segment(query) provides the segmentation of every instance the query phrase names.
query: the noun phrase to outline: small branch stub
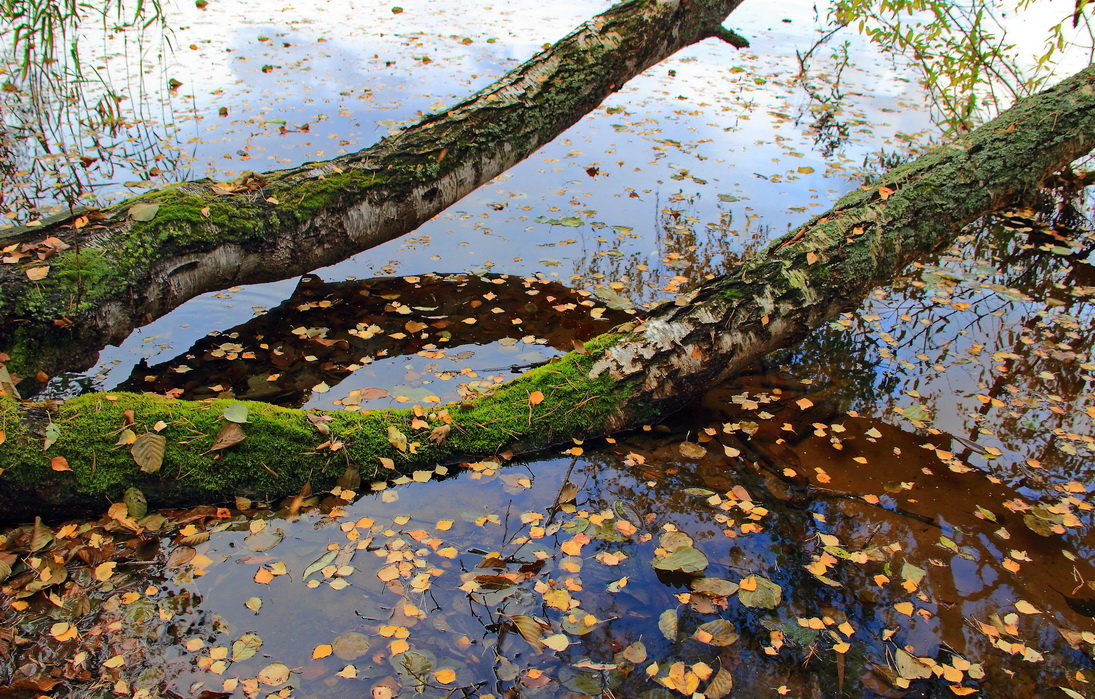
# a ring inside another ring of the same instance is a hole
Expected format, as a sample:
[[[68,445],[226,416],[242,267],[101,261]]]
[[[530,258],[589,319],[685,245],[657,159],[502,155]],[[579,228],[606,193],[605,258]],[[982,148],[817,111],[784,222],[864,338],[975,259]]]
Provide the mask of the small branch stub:
[[[714,32],[713,37],[721,40],[733,46],[738,49],[748,48],[751,44],[746,38],[727,28],[720,26]]]

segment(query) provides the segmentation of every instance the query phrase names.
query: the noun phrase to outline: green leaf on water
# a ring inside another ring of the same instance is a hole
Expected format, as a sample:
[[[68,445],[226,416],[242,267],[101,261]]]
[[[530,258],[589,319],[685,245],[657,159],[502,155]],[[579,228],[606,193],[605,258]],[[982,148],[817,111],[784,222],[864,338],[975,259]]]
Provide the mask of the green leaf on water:
[[[761,576],[752,576],[756,582],[756,588],[752,590],[738,589],[738,600],[745,606],[753,608],[761,608],[772,609],[778,606],[781,601],[782,591],[780,586],[772,581]]]
[[[339,549],[327,551],[305,569],[301,579],[305,580],[312,574],[319,571],[331,563],[339,552]]]
[[[254,656],[262,646],[263,640],[256,634],[248,632],[232,643],[232,654],[231,658],[233,662],[246,660]]]
[[[692,583],[691,587],[694,592],[711,597],[728,597],[736,593],[739,589],[738,584],[724,579],[711,577],[705,577],[697,580]]]
[[[724,619],[718,619],[705,623],[698,627],[694,633],[693,637],[700,641],[709,645],[722,646],[726,646],[731,645],[737,641],[739,636],[733,623]]]
[[[703,571],[708,566],[708,560],[702,552],[694,548],[685,546],[675,549],[667,556],[656,559],[653,563],[654,568],[666,571],[676,571],[688,573]]]
[[[136,520],[142,519],[147,513],[147,501],[142,491],[134,487],[130,487],[124,492],[123,500],[126,505],[129,516]]]
[[[721,699],[729,695],[733,689],[733,677],[723,666],[703,691],[703,696],[707,699]]]
[[[671,641],[676,641],[678,633],[678,617],[676,609],[667,609],[660,614],[658,621],[658,627],[665,638]]]

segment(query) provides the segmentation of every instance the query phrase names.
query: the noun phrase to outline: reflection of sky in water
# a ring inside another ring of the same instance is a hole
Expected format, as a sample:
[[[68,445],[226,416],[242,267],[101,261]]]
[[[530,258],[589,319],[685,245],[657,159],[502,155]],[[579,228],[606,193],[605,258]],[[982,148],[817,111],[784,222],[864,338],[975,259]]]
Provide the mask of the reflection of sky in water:
[[[864,157],[875,151],[902,152],[931,133],[914,76],[850,35],[852,61],[840,89],[847,95],[837,115],[851,137],[827,155],[811,127],[818,114],[806,93],[792,83],[798,68],[795,50],[804,50],[813,38],[813,12],[807,2],[779,8],[747,3],[727,22],[751,39],[754,48],[740,52],[714,40],[690,47],[637,77],[559,138],[408,235],[318,272],[328,280],[426,272],[487,271],[520,275],[540,274],[581,289],[611,288],[642,304],[670,297],[827,208],[841,194],[861,183]],[[394,16],[387,7],[332,9],[320,19],[288,7],[258,21],[246,5],[179,9],[174,74],[187,76],[175,100],[194,102],[200,118],[194,125],[180,119],[181,132],[198,131],[191,174],[223,179],[243,171],[280,167],[365,147],[392,128],[467,95],[603,7],[603,2],[497,12],[485,5],[441,8],[422,2]],[[931,320],[931,330],[915,334],[893,319],[883,329],[901,338],[897,360],[866,352],[860,372],[874,366],[874,385],[893,389],[871,399],[880,411],[918,402],[902,393],[918,390],[935,401],[940,429],[966,434],[966,407],[988,375],[982,365],[952,367],[948,359],[973,338],[987,338],[986,356],[1009,349],[1007,327],[1022,316],[1011,309],[1002,316],[958,314]],[[109,373],[100,385],[113,387],[139,358],[162,362],[208,333],[232,327],[289,295],[294,279],[205,295],[138,331],[119,348],[107,348],[93,374]],[[382,378],[399,386],[407,363],[388,358],[315,400],[324,404]],[[832,48],[817,51],[811,82],[824,93]],[[932,359],[927,372],[907,368],[916,341]],[[493,367],[495,348],[478,352],[483,367]],[[942,373],[929,367],[938,361],[952,368]],[[580,220],[574,228],[549,221]]]
[[[639,76],[563,136],[409,235],[322,271],[325,279],[464,270],[546,275],[582,289],[610,285],[639,302],[652,302],[721,269],[724,262],[820,212],[853,184],[865,153],[887,146],[887,136],[926,129],[925,117],[903,101],[915,102],[916,89],[909,77],[893,81],[901,100],[874,96],[848,114],[853,142],[826,161],[812,145],[806,99],[789,83],[797,65],[793,51],[811,39],[813,24],[809,4],[801,3],[772,15],[761,6],[744,6],[729,22],[751,37],[755,48],[742,53],[714,40],[695,45]],[[250,13],[236,26],[224,21],[234,10],[218,5],[202,12],[182,7],[174,73],[189,75],[175,100],[193,100],[200,116],[192,175],[221,179],[249,169],[264,170],[367,146],[397,121],[407,121],[469,93],[605,6],[600,2],[572,6],[498,12],[482,6],[441,9],[423,4],[393,16],[388,8],[354,8],[346,18],[298,16],[289,7],[257,24]],[[136,333],[118,350],[104,351],[101,367],[185,346],[206,333],[242,322],[258,307],[274,306],[294,285],[287,281],[202,297]],[[874,85],[873,69],[886,70],[878,58],[863,72],[847,71],[847,78]],[[576,216],[583,224],[574,228],[535,222]],[[215,38],[228,26],[233,30],[223,43]]]

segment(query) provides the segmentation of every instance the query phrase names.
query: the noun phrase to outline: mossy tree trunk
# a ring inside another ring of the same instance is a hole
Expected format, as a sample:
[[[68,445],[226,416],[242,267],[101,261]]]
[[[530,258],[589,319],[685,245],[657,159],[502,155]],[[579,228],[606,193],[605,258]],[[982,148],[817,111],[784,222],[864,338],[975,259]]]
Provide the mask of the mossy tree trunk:
[[[232,183],[189,182],[137,197],[105,211],[87,213],[43,228],[0,234],[0,247],[56,236],[70,247],[50,260],[46,278],[31,282],[25,271],[43,265],[33,257],[18,265],[0,265],[0,349],[16,359],[36,354],[40,370],[44,354],[62,349],[70,366],[75,352],[85,354],[84,366],[94,362],[95,347],[124,338],[135,326],[159,317],[196,295],[237,285],[290,278],[340,261],[356,253],[405,234],[555,138],[636,75],[684,47],[710,37],[741,45],[741,40],[720,25],[742,0],[627,0],[584,23],[567,36],[471,97],[359,152],[287,170],[248,175]]]
[[[537,368],[475,400],[440,408],[333,414],[317,429],[315,413],[248,402],[247,440],[224,450],[210,451],[229,401],[193,402],[125,393],[87,395],[53,407],[23,405],[0,397],[0,426],[7,438],[0,448],[0,504],[10,514],[76,498],[119,497],[127,486],[138,486],[154,501],[207,500],[236,495],[280,495],[296,491],[305,482],[328,484],[348,469],[367,480],[477,458],[490,458],[502,451],[527,452],[579,438],[607,434],[655,420],[773,350],[789,344],[837,314],[855,307],[872,288],[884,284],[911,262],[926,257],[952,241],[963,225],[1032,190],[1045,178],[1095,148],[1095,67],[1090,67],[1053,88],[1021,102],[986,125],[886,174],[881,180],[840,200],[833,209],[773,243],[767,250],[731,273],[701,286],[687,305],[662,305],[644,320],[616,328],[552,363]],[[162,469],[152,475],[139,471],[127,447],[114,446],[118,435],[128,425],[137,434],[155,430],[167,440]],[[43,451],[47,424],[59,426],[56,442]],[[71,471],[51,471],[52,457],[63,457]]]

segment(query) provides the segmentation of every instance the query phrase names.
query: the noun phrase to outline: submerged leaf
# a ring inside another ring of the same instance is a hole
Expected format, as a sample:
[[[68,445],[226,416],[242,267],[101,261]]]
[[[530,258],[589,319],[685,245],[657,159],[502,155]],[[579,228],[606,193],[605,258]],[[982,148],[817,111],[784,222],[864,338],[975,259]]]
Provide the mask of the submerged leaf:
[[[260,682],[270,686],[278,686],[287,682],[290,676],[290,668],[284,664],[279,662],[275,662],[266,666],[258,673],[257,678]]]
[[[350,631],[340,635],[332,644],[333,654],[340,659],[346,661],[352,661],[364,655],[370,649],[370,642],[367,636],[358,632]]]

